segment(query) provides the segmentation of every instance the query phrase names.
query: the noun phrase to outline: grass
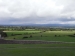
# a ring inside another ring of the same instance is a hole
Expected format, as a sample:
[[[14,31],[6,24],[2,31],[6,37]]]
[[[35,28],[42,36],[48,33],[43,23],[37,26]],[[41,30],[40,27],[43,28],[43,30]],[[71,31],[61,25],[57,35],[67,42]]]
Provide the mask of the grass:
[[[49,31],[41,33],[38,33],[42,31],[9,31],[7,32],[6,30],[6,32],[8,35],[9,36],[5,39],[12,39],[16,38],[16,40],[39,40],[52,41],[58,41],[71,42],[75,42],[75,37],[71,37],[67,35],[73,35],[75,32],[75,31]],[[24,36],[26,36],[30,37],[30,35],[34,36],[31,38],[27,38],[23,39]],[[11,36],[12,32],[14,34],[23,34],[21,35]],[[57,35],[56,37],[54,36]],[[41,36],[42,34],[42,38]],[[34,34],[33,35],[33,33],[34,33]]]
[[[41,32],[39,31],[3,31],[7,33],[8,37],[12,35],[10,34],[21,34],[25,35],[35,33]]]
[[[75,43],[69,43],[67,44],[0,44],[0,56],[75,56]],[[67,35],[73,35],[75,32],[75,31],[47,31],[42,33],[38,33],[42,31],[4,31],[7,33],[8,37],[4,39],[11,39],[16,38],[16,40],[38,40],[53,41],[58,41],[71,42],[75,42],[75,37],[71,37]],[[30,37],[30,35],[34,36],[31,38],[27,38],[23,39],[24,36],[26,36]],[[21,35],[11,36],[12,32],[14,34],[23,34]],[[54,36],[57,35],[56,37]],[[42,34],[42,38],[41,36]]]
[[[75,56],[75,48],[71,48],[74,47],[75,47],[75,44],[0,44],[0,56]],[[46,48],[48,47],[60,47],[58,48]],[[45,47],[43,48],[38,48],[40,47]],[[72,47],[70,48],[66,48],[67,47]],[[61,48],[61,47],[65,47],[65,48]],[[34,48],[29,48],[32,47]],[[36,47],[36,48],[35,49],[35,47]]]

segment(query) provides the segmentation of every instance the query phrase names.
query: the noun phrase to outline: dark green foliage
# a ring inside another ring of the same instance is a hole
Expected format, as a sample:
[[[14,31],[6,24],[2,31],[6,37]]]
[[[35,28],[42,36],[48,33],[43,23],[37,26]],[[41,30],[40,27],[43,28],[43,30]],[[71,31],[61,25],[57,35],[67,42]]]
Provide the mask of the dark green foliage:
[[[7,33],[5,32],[0,31],[1,37],[7,37]]]
[[[42,38],[42,35],[41,36]]]
[[[57,35],[54,36],[57,37]]]
[[[15,37],[14,39],[16,39]]]
[[[24,36],[23,39],[28,38],[27,36]]]
[[[75,37],[75,35],[67,35],[70,37]]]
[[[34,36],[30,35],[30,39],[31,38]]]

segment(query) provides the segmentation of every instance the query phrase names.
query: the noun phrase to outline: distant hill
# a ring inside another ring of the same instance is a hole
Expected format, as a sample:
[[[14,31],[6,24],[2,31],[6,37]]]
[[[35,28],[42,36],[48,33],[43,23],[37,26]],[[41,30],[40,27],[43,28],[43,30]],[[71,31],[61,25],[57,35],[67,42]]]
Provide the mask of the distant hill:
[[[75,28],[75,25],[73,24],[22,24],[18,25],[3,25],[6,26],[28,26],[41,27],[60,27],[71,28]]]

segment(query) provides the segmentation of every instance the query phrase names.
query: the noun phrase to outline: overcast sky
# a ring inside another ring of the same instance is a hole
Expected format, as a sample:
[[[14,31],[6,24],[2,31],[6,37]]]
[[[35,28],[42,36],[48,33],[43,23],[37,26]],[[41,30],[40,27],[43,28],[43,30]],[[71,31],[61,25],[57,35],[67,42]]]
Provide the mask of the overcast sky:
[[[0,24],[75,24],[75,0],[0,0]]]

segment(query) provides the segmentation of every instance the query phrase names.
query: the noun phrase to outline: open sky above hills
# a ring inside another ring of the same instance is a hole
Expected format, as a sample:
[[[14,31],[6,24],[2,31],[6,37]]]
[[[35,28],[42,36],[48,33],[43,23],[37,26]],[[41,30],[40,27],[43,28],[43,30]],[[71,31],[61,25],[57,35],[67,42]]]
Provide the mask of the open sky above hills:
[[[9,25],[14,24],[14,25],[17,24],[75,24],[75,0],[0,0],[0,24],[11,24]]]

